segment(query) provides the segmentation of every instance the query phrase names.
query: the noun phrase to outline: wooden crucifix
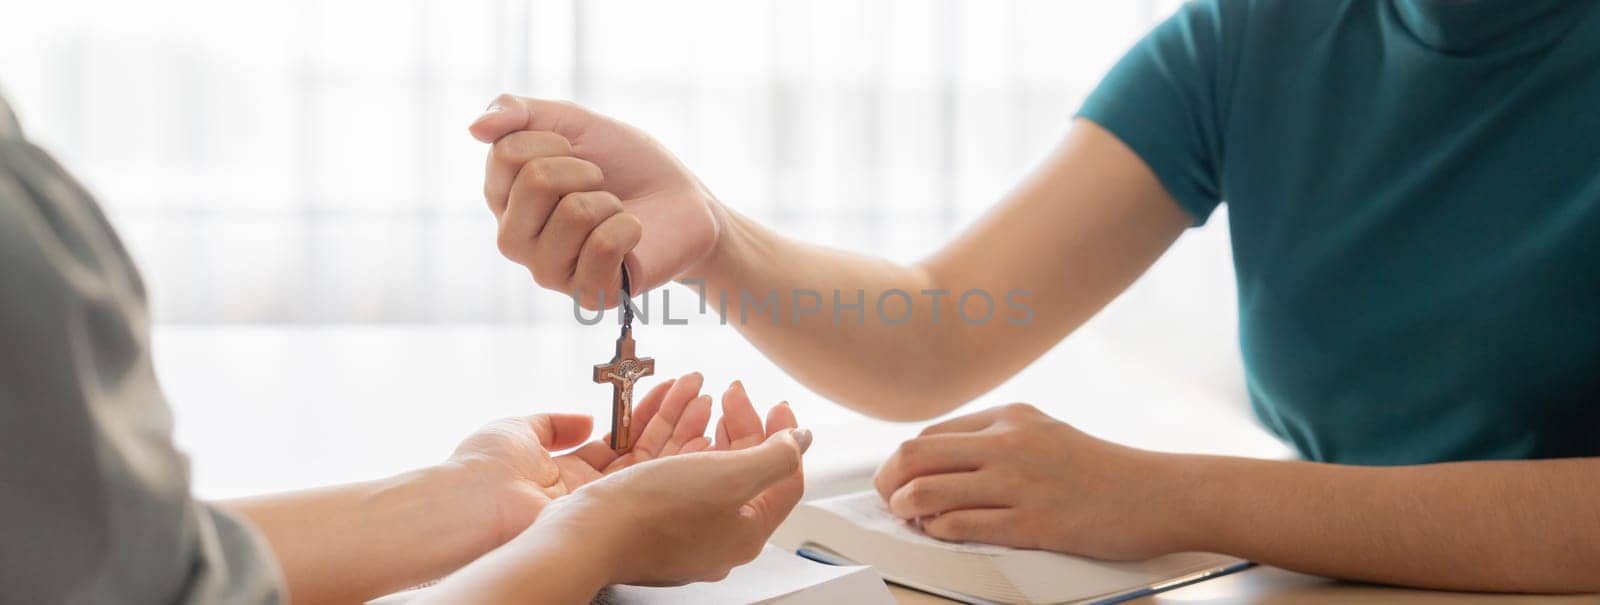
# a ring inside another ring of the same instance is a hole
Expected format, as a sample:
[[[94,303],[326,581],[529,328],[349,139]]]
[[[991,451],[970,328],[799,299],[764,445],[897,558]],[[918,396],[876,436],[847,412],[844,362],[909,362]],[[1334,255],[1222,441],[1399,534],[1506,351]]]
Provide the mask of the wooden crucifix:
[[[638,378],[653,375],[655,363],[652,358],[639,358],[635,351],[635,342],[631,335],[632,312],[626,293],[630,293],[628,272],[625,265],[622,270],[622,290],[624,297],[621,302],[622,324],[621,333],[616,342],[614,357],[607,363],[594,365],[593,370],[593,381],[600,384],[611,383],[613,393],[610,447],[619,454],[626,452],[632,448],[631,421],[633,402],[633,388]]]
[[[631,419],[633,403],[633,387],[639,378],[653,374],[655,361],[651,358],[638,358],[636,354],[630,326],[624,326],[616,344],[615,356],[608,363],[595,365],[593,379],[597,383],[610,383],[613,387],[610,447],[615,451],[623,454],[631,448]]]

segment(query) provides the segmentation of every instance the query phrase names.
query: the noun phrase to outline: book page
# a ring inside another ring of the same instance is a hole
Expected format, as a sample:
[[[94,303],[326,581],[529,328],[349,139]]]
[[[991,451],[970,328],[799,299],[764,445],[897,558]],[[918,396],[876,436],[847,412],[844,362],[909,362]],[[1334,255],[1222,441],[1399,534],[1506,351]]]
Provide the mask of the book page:
[[[1010,548],[986,544],[949,542],[928,536],[908,521],[902,520],[892,515],[876,492],[866,491],[815,501],[812,505],[831,512],[863,528],[886,534],[898,540],[915,545],[980,555],[999,556],[1016,550]]]
[[[882,573],[896,581],[904,581],[999,601],[1060,602],[1124,593],[1197,573],[1220,569],[1240,562],[1235,558],[1205,553],[1175,553],[1144,561],[1111,562],[1041,550],[1030,550],[975,543],[950,543],[928,536],[913,525],[892,516],[876,492],[866,491],[834,497],[804,504],[836,516],[854,528],[874,535],[867,542],[885,537],[906,546],[984,558],[966,560],[958,574],[947,557],[937,564],[927,551],[862,548],[857,540],[856,560],[883,566]],[[819,540],[819,546],[828,547],[826,540]]]

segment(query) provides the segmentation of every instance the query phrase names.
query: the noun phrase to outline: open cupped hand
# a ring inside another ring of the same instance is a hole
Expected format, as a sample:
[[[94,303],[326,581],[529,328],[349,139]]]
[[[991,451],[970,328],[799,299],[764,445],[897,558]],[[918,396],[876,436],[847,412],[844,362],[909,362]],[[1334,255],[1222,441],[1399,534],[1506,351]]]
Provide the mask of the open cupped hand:
[[[585,443],[593,429],[592,417],[572,414],[544,414],[495,420],[465,439],[446,463],[472,472],[483,493],[487,515],[493,520],[495,544],[503,543],[526,528],[550,502],[602,477],[647,460],[714,449],[729,450],[761,443],[767,431],[740,383],[733,383],[723,397],[723,412],[717,427],[716,442],[706,435],[713,404],[711,396],[700,393],[704,380],[698,372],[655,385],[635,407],[632,427],[634,448],[620,456],[608,447],[609,434]],[[786,419],[785,426],[793,426],[793,416],[784,405],[774,418]]]
[[[757,557],[766,541],[802,497],[804,485],[801,457],[812,439],[808,430],[796,430],[797,420],[786,404],[775,405],[763,423],[741,385],[735,383],[723,397],[723,418],[713,450],[646,461],[601,478],[552,503],[518,540],[531,545],[556,545],[577,564],[587,560],[599,569],[601,582],[643,585],[673,585],[722,578],[734,567]]]

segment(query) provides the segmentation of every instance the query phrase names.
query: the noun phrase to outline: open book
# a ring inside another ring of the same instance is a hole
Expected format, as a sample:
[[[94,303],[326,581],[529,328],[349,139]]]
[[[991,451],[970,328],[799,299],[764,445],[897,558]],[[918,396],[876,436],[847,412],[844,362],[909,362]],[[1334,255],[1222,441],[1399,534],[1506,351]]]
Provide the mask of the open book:
[[[803,554],[834,563],[853,563],[873,566],[888,581],[970,603],[1034,603],[1113,602],[1235,571],[1250,564],[1234,558],[1206,553],[1178,553],[1140,562],[1108,562],[1044,551],[1012,549],[998,546],[944,542],[930,537],[889,514],[878,494],[868,491],[803,503],[797,507],[773,540],[780,545],[798,547]]]

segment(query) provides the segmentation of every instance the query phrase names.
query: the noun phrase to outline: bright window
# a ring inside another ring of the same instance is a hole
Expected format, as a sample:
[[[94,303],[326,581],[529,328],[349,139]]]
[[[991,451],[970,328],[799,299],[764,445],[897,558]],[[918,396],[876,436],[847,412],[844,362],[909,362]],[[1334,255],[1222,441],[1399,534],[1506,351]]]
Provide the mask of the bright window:
[[[994,202],[1058,140],[1078,103],[1118,55],[1174,6],[1172,2],[1025,0],[743,0],[299,1],[269,2],[58,0],[8,3],[0,24],[0,80],[29,132],[96,191],[144,267],[160,323],[485,322],[568,321],[565,298],[542,292],[493,248],[493,223],[479,196],[483,149],[463,128],[496,92],[575,98],[650,131],[678,153],[728,204],[798,237],[904,260],[917,259]],[[1224,293],[1232,286],[1212,244],[1203,287]]]

